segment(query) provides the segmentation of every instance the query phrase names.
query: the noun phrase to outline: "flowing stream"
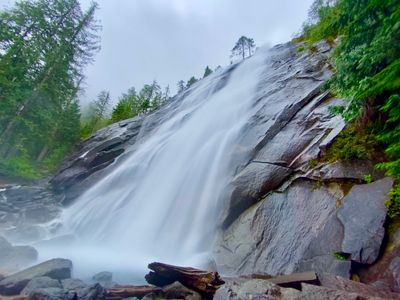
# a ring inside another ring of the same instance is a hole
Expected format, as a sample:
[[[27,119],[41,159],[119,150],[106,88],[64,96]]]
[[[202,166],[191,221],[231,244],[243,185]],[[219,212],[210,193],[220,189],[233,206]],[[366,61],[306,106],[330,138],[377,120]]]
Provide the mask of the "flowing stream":
[[[43,259],[56,256],[70,258],[74,263],[75,275],[90,276],[97,272],[106,270],[121,274],[133,272],[143,275],[149,262],[158,261],[183,265],[198,266],[204,265],[208,259],[218,215],[218,202],[227,183],[233,175],[235,168],[241,163],[240,159],[233,159],[237,141],[243,128],[252,116],[252,109],[256,100],[256,91],[268,57],[268,50],[261,47],[254,56],[244,61],[231,71],[224,69],[218,71],[197,83],[179,104],[173,108],[168,118],[160,124],[147,136],[139,140],[134,148],[121,163],[117,163],[110,173],[79,197],[62,215],[63,232],[76,235],[76,242],[62,247],[42,247],[38,250]],[[230,74],[224,86],[220,89],[222,78]]]

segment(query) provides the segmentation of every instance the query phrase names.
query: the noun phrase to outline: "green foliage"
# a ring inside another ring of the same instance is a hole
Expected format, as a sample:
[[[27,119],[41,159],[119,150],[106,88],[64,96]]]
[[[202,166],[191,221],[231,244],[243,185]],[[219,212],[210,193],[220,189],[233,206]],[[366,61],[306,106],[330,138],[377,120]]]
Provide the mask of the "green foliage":
[[[37,167],[31,160],[26,149],[20,144],[16,146],[21,154],[17,157],[14,157],[10,159],[6,159],[0,158],[0,166],[1,174],[7,177],[21,177],[28,180],[34,180],[39,179],[41,175]]]
[[[386,205],[388,208],[388,216],[393,219],[399,217],[400,215],[400,185],[396,185],[392,190],[389,195],[389,199],[386,203]]]
[[[400,39],[400,6],[398,0],[339,0],[335,1],[315,0],[310,13],[310,21],[304,27],[303,37],[297,40],[304,40],[311,44],[319,40],[324,39],[332,41],[339,36],[339,43],[333,53],[331,60],[335,73],[329,85],[332,92],[349,100],[348,107],[341,112],[347,121],[358,121],[367,117],[369,122],[374,124],[375,131],[366,129],[358,133],[353,126],[341,134],[328,152],[328,160],[359,158],[369,157],[374,152],[378,143],[385,148],[386,161],[378,164],[377,167],[386,171],[388,175],[396,179],[396,185],[391,195],[391,199],[389,203],[389,215],[393,217],[398,216],[400,211]],[[365,113],[372,110],[372,114]]]
[[[363,176],[363,181],[368,184],[372,182],[373,180],[373,179],[371,174],[367,174]]]
[[[80,114],[77,97],[83,77],[83,69],[92,59],[98,47],[97,25],[93,17],[98,5],[92,2],[87,11],[82,11],[78,0],[20,0],[11,8],[0,12],[0,142],[1,172],[13,176],[17,176],[33,179],[43,175],[50,163],[57,164],[57,160],[49,158],[60,157],[57,153],[68,151],[79,138],[79,124]]]
[[[299,46],[296,50],[298,52],[303,52],[305,50],[305,46],[303,45]]]
[[[308,164],[310,168],[315,168],[318,164],[318,160],[314,159],[310,160],[309,159]]]
[[[375,135],[370,128],[362,129],[357,127],[353,125],[350,125],[338,135],[334,142],[327,151],[324,159],[329,162],[333,162],[339,160],[345,160],[358,159],[371,158],[371,156],[376,150],[378,143]]]
[[[101,128],[106,127],[109,123],[109,108],[111,99],[109,91],[103,91],[98,95],[97,99],[90,103],[88,110],[85,115],[81,120],[80,137],[84,139],[88,137]]]
[[[317,0],[311,12],[315,14],[314,18],[318,19],[318,22],[315,24],[305,24],[303,27],[304,40],[305,40],[310,44],[314,43],[323,39],[333,42],[336,38],[338,34],[339,22],[339,18],[340,14],[337,6],[332,5],[325,1],[321,1]]]
[[[111,123],[117,122],[123,120],[131,118],[141,114],[145,114],[155,110],[168,100],[169,96],[169,88],[167,87],[163,93],[161,88],[155,80],[152,84],[146,84],[137,94],[135,89],[131,88],[127,93],[122,95],[117,104],[114,108],[112,112]]]
[[[344,261],[349,260],[347,259],[351,256],[349,254],[341,252],[334,252],[333,255],[336,259]]]
[[[192,76],[188,81],[186,85],[186,89],[190,87],[198,81],[198,79],[196,77]]]

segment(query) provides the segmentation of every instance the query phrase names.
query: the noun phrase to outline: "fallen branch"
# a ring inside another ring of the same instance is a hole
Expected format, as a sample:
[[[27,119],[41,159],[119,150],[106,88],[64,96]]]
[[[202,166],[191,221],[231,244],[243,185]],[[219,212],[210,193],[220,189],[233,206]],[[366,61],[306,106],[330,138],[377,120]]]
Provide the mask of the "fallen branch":
[[[128,285],[124,286],[117,286],[110,288],[106,289],[106,291],[105,295],[107,300],[119,300],[131,297],[134,297],[141,298],[148,294],[152,293],[156,293],[161,291],[161,288],[153,286],[145,285],[147,286],[139,286]]]

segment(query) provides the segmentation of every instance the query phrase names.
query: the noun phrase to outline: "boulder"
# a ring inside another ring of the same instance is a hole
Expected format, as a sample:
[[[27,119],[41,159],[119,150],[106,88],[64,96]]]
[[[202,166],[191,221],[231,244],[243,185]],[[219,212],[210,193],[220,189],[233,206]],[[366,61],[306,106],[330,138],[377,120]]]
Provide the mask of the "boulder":
[[[213,299],[216,300],[225,300],[248,299],[262,300],[293,299],[300,299],[301,292],[297,290],[288,288],[281,288],[275,284],[269,281],[261,279],[226,278],[224,278],[226,282],[216,293]]]
[[[389,226],[387,244],[382,254],[377,262],[371,265],[364,265],[358,268],[357,272],[361,281],[379,288],[383,290],[400,293],[400,230],[399,226],[400,224],[392,222]]]
[[[61,280],[62,288],[71,291],[73,291],[85,288],[89,285],[83,281],[79,279],[72,278],[68,278],[68,279]]]
[[[302,284],[302,292],[300,296],[293,299],[315,300],[326,299],[332,299],[355,300],[382,300],[389,299],[391,298],[386,298],[373,296],[368,294],[354,292],[350,292],[341,290],[327,288],[325,287],[306,284]],[[291,297],[287,299],[292,299]],[[282,298],[285,299],[287,298]]]
[[[88,285],[82,288],[78,289],[74,289],[73,292],[77,294],[77,299],[82,300],[101,300],[105,299],[105,292],[103,288],[100,284],[95,284],[91,285]]]
[[[52,259],[19,272],[9,276],[0,281],[0,294],[7,295],[12,295],[19,294],[27,285],[33,278],[40,277],[48,277],[59,280],[65,279],[71,277],[72,266],[72,262],[70,260],[62,259]]]
[[[324,227],[312,238],[308,248],[299,262],[296,268],[296,272],[301,272],[313,270],[313,271],[318,273],[323,272],[339,275],[346,278],[350,278],[351,264],[351,260],[341,260],[337,257],[342,251],[341,245],[342,243],[344,233],[343,226],[334,213],[329,218]]]
[[[352,188],[347,196],[342,200],[342,204],[339,209],[337,215],[344,227],[344,236],[342,244],[342,252],[350,254],[353,261],[365,264],[371,264],[375,262],[378,257],[379,253],[385,233],[385,230],[383,226],[386,219],[387,208],[385,204],[388,198],[388,194],[393,185],[393,178],[386,178],[369,184],[361,185],[357,185]]]
[[[105,271],[98,273],[93,276],[92,279],[94,282],[98,283],[104,287],[104,288],[108,288],[113,286],[114,284],[112,281],[113,274],[110,272]]]
[[[78,300],[100,300],[104,299],[105,295],[105,291],[103,287],[98,283],[94,284],[88,284],[83,281],[79,279],[66,279],[61,281],[63,289],[69,292],[69,294],[75,294]]]
[[[53,279],[49,277],[36,277],[29,281],[29,282],[26,286],[22,291],[21,294],[26,295],[28,295],[40,289],[55,288],[63,289],[62,288],[62,286],[59,280]]]
[[[75,300],[76,298],[75,294],[70,294],[69,292],[57,287],[50,287],[46,288],[43,288],[37,289],[29,293],[27,297],[27,300]]]
[[[342,277],[326,273],[322,273],[317,275],[322,286],[333,290],[339,290],[344,291],[350,293],[355,293],[359,295],[365,295],[371,297],[375,297],[379,299],[400,299],[400,294],[396,293],[387,292],[376,287],[358,282],[346,279]]]
[[[214,254],[217,266],[221,273],[231,276],[236,274],[243,275],[258,273],[266,273],[271,275],[288,274],[298,271],[298,264],[314,250],[310,249],[311,243],[324,228],[336,211],[336,197],[332,195],[328,187],[315,185],[317,184],[304,180],[297,180],[283,193],[272,193],[244,213],[227,229],[222,232],[217,241]],[[324,236],[324,240],[333,239],[330,243],[334,244],[335,236],[329,237]],[[312,271],[304,269],[300,271]]]

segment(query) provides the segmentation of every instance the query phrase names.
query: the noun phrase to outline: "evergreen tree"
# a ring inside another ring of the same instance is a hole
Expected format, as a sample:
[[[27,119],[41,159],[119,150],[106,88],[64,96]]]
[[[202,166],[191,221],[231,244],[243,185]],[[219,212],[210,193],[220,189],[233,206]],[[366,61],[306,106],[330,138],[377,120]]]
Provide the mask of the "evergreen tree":
[[[198,79],[196,79],[193,75],[188,81],[186,84],[186,88],[189,88],[190,87],[198,81]]]
[[[155,110],[160,106],[168,99],[169,95],[169,87],[167,87],[163,93],[160,86],[155,80],[150,84],[145,84],[141,90],[137,94],[134,88],[130,89],[127,94],[124,94],[119,100],[112,112],[112,116],[111,121],[114,122],[134,117],[141,114],[145,114]]]
[[[0,153],[3,160],[23,158],[28,161],[41,161],[55,152],[60,152],[55,145],[60,145],[58,138],[63,139],[62,132],[70,129],[64,127],[66,118],[71,122],[67,122],[72,128],[77,129],[76,134],[67,134],[76,137],[79,132],[79,109],[76,103],[76,99],[83,77],[83,67],[92,60],[94,54],[98,48],[98,38],[96,34],[98,27],[93,17],[98,4],[93,3],[86,12],[82,12],[78,0],[21,0],[12,8],[0,12]],[[72,143],[61,147],[65,149],[72,146],[73,141],[67,140]],[[72,120],[77,123],[71,124]]]
[[[178,81],[177,85],[178,89],[178,93],[180,93],[184,91],[186,87],[185,86],[185,81],[181,80],[179,81]]]
[[[111,98],[109,91],[101,91],[97,97],[97,99],[91,102],[88,108],[87,115],[82,119],[81,123],[81,137],[85,138],[89,136],[99,129],[107,125],[109,117],[108,116],[110,105]]]
[[[211,74],[212,73],[214,72],[208,67],[210,66],[207,66],[204,72],[203,78],[204,78]]]
[[[256,46],[254,40],[245,36],[241,36],[238,40],[235,45],[231,51],[231,57],[236,57],[238,56],[244,59],[251,56],[254,52]]]

